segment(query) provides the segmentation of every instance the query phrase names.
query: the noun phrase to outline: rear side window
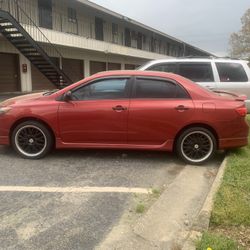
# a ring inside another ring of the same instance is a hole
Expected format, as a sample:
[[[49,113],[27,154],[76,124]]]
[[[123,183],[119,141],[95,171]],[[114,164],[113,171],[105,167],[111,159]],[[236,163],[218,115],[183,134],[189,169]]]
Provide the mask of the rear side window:
[[[238,63],[216,63],[221,83],[222,82],[247,82],[248,80],[248,78],[244,69],[242,65]]]
[[[148,70],[153,71],[158,71],[165,72],[176,73],[177,71],[177,67],[176,63],[168,63],[166,64],[159,64],[149,67]]]
[[[211,64],[212,63],[180,63],[179,66],[179,74],[195,82],[213,82],[214,80]]]
[[[173,98],[177,98],[184,99],[189,98],[189,96],[185,89],[184,89],[180,86],[171,82],[155,79],[149,79],[137,78],[136,80],[135,87],[134,98],[157,98],[155,99],[164,98],[170,99]]]

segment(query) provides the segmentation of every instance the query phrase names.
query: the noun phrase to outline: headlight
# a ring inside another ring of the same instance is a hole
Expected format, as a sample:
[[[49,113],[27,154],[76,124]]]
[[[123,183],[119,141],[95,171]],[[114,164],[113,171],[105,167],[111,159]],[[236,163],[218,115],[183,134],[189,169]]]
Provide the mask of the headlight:
[[[3,115],[10,111],[12,109],[9,107],[0,107],[0,115]]]

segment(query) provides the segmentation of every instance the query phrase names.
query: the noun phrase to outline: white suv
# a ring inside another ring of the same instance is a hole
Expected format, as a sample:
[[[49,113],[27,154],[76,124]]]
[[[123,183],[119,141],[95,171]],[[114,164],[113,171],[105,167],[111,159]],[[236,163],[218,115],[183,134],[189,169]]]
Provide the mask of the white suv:
[[[239,94],[243,94],[247,96],[246,104],[249,114],[250,112],[250,70],[247,61],[241,60],[227,59],[211,58],[207,59],[197,58],[177,58],[175,59],[164,59],[151,61],[139,67],[138,70],[146,70],[159,71],[170,72],[181,75],[203,86],[213,90],[223,90]]]

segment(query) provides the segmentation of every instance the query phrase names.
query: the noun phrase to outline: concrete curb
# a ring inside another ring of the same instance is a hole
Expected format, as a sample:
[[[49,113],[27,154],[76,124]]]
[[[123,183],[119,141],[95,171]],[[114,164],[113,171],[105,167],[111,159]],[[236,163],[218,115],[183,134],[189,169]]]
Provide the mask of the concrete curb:
[[[226,167],[227,160],[227,156],[226,156],[219,168],[219,170],[214,181],[205,201],[201,210],[200,211],[198,216],[192,227],[192,231],[189,234],[189,236],[186,241],[182,249],[185,250],[196,250],[194,242],[199,239],[202,235],[202,232],[208,229],[212,210],[213,206],[214,198],[222,182]]]

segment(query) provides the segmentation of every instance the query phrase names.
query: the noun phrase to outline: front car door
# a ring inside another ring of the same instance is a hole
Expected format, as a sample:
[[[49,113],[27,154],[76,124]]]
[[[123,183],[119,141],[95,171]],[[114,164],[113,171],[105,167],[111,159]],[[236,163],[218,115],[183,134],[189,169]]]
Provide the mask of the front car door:
[[[174,138],[176,131],[186,123],[192,115],[193,111],[193,103],[188,93],[180,85],[169,80],[149,77],[137,77],[134,81],[133,92],[131,100],[128,121],[128,143],[136,145],[161,145]]]
[[[79,87],[72,91],[72,100],[67,102],[62,102],[59,108],[58,115],[61,139],[65,143],[90,143],[115,144],[126,143],[127,139],[127,118],[129,106],[129,78],[104,78]]]

